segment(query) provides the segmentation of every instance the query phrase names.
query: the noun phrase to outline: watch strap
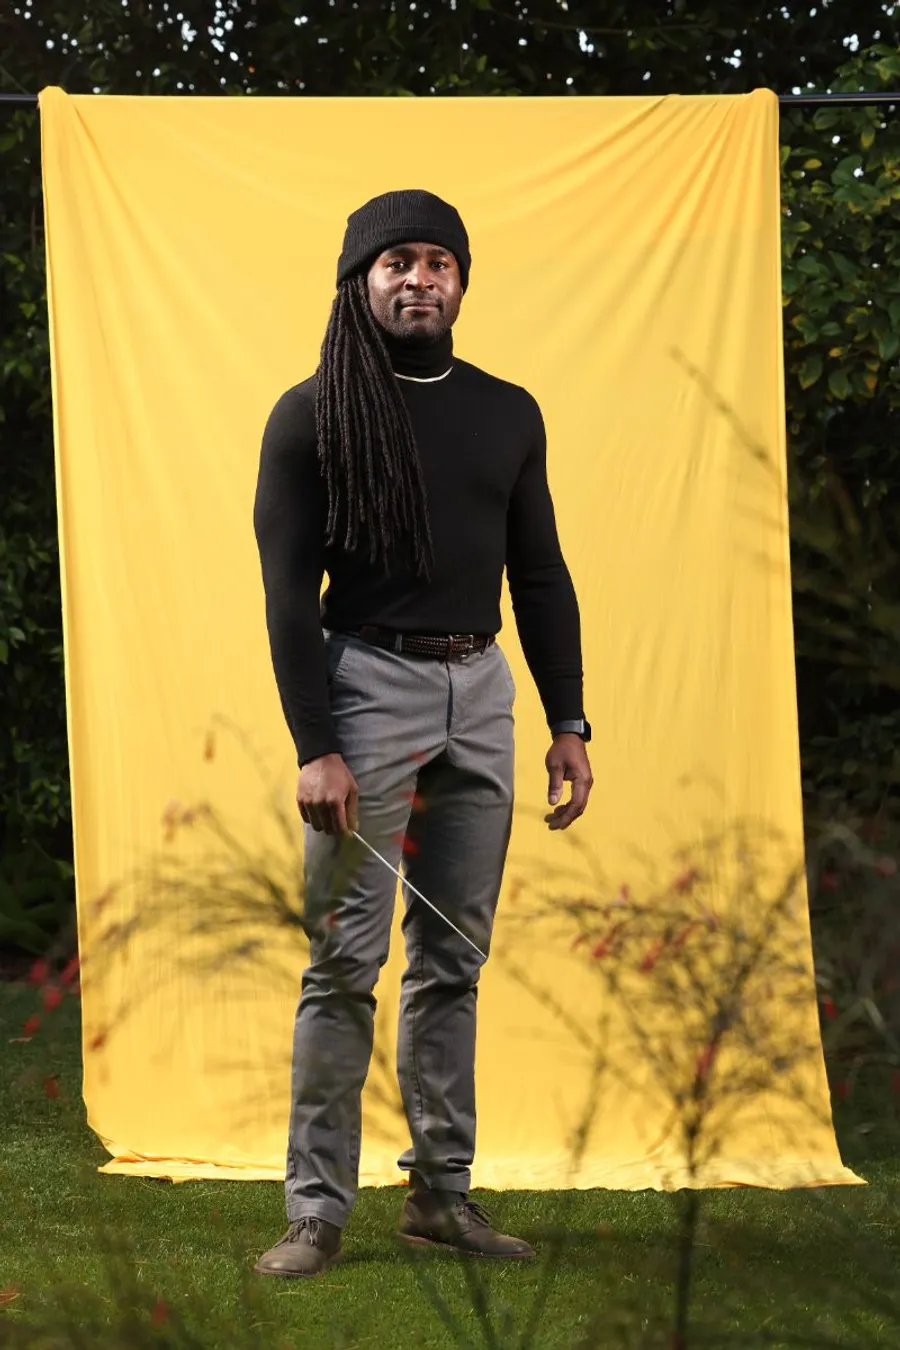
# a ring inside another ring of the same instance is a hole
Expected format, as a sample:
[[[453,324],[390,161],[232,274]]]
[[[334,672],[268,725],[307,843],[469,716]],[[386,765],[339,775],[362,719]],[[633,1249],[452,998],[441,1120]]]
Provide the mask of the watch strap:
[[[576,734],[584,737],[587,729],[587,724],[585,719],[581,718],[554,723],[550,729],[552,734],[555,736],[563,734]]]

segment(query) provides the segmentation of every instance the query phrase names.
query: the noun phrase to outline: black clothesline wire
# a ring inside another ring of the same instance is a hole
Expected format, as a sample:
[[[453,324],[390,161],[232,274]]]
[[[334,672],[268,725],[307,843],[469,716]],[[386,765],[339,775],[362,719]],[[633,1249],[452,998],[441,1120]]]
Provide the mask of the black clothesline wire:
[[[900,91],[892,92],[871,92],[861,91],[846,93],[819,93],[778,95],[778,101],[781,106],[847,106],[856,105],[869,106],[894,104],[900,102]],[[0,103],[37,106],[37,95],[19,93],[0,93]]]

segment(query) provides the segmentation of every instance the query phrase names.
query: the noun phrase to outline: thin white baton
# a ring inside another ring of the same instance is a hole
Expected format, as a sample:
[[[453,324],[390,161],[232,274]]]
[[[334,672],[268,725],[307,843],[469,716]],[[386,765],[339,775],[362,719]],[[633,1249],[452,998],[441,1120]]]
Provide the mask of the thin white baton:
[[[444,914],[413,885],[386,859],[366,840],[356,831],[352,831],[353,836],[360,842],[378,859],[410,890],[419,898],[471,947],[484,961],[488,960],[486,954]]]

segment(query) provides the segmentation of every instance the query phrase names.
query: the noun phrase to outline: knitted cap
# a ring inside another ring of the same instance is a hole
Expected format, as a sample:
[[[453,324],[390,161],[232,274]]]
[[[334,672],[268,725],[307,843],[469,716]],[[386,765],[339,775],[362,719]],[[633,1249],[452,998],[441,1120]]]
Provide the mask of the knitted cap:
[[[386,193],[372,199],[349,215],[337,272],[338,284],[373,260],[384,250],[401,243],[419,241],[438,245],[453,253],[459,266],[463,291],[467,287],[471,262],[467,232],[456,209],[435,195],[423,190],[401,190]]]

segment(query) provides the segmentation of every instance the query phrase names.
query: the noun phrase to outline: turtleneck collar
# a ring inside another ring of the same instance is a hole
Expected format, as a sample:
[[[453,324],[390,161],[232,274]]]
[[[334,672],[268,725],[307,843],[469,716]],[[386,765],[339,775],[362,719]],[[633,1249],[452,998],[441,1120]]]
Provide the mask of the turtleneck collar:
[[[447,374],[453,363],[452,357],[453,351],[452,332],[448,331],[445,335],[433,343],[425,345],[402,343],[385,332],[384,336],[394,372],[399,376],[421,380],[437,379]]]

